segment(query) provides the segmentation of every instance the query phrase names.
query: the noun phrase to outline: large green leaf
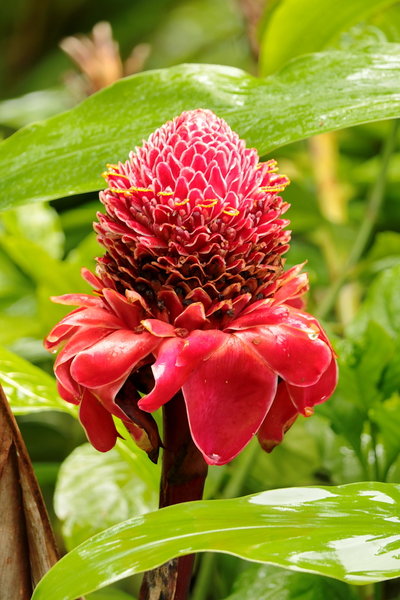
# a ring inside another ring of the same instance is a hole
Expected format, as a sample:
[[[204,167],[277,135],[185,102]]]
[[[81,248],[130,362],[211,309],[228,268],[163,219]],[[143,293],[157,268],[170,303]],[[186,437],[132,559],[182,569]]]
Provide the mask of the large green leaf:
[[[258,79],[235,68],[205,65],[185,65],[163,70],[145,72],[122,80],[93,96],[71,111],[25,128],[0,144],[0,207],[5,208],[36,200],[46,200],[101,188],[105,185],[100,176],[106,163],[126,159],[130,150],[159,125],[185,110],[206,106],[226,119],[235,130],[262,154],[282,145],[319,133],[370,121],[400,116],[400,46],[395,44],[381,44],[371,48],[348,52],[336,51],[306,56],[290,63],[283,71],[267,79]]]
[[[193,502],[173,506],[121,523],[86,541],[61,559],[46,575],[35,590],[32,600],[46,600],[51,597],[61,600],[70,600],[127,576],[156,567],[174,557],[201,551],[213,551],[230,553],[253,561],[271,563],[299,571],[308,571],[359,584],[393,578],[400,575],[400,538],[399,519],[397,515],[400,499],[400,485],[363,483],[331,488],[293,488],[276,490],[237,499]]]
[[[57,392],[55,381],[51,376],[39,368],[33,365],[24,359],[4,348],[0,347],[0,382],[9,401],[14,414],[23,414],[45,410],[56,410],[66,412],[70,414],[77,414],[73,406],[61,400]]]
[[[56,514],[63,523],[63,535],[68,547],[72,548],[92,535],[132,516],[148,512],[157,509],[159,468],[149,460],[146,453],[138,449],[133,453],[125,443],[120,443],[107,453],[100,453],[87,443],[78,447],[69,455],[60,468],[54,500]]]
[[[264,74],[271,73],[279,69],[289,60],[300,55],[321,50],[334,41],[341,32],[362,21],[381,10],[394,4],[397,0],[332,0],[283,0],[273,13],[264,32],[261,48],[261,69]]]
[[[244,571],[235,582],[234,591],[226,600],[341,600],[357,600],[358,596],[349,585],[332,579],[305,573],[298,573],[273,567],[268,565],[258,566],[254,565]]]

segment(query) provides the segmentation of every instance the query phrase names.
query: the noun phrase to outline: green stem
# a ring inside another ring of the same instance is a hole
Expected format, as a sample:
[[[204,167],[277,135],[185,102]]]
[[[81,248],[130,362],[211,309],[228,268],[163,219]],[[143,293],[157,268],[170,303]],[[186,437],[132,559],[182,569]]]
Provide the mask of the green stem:
[[[227,484],[221,494],[221,498],[232,498],[240,495],[246,476],[260,449],[256,441],[254,439],[237,460],[234,470]],[[206,600],[210,586],[215,563],[215,554],[208,553],[202,556],[199,570],[196,579],[191,598],[193,600]]]
[[[339,277],[333,282],[320,306],[318,313],[318,318],[325,318],[334,306],[338,293],[353,269],[360,259],[364,252],[376,223],[383,201],[387,175],[390,159],[395,147],[399,125],[399,120],[393,120],[391,130],[384,144],[382,152],[380,168],[378,176],[371,190],[367,206],[364,217],[350,253],[343,269]]]

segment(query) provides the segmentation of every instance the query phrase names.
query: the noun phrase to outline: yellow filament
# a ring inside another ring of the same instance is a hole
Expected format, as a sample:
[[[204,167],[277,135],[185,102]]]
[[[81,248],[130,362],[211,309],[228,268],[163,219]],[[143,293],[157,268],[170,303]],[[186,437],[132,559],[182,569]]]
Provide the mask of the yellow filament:
[[[164,191],[157,192],[157,195],[162,196],[170,196],[174,194],[174,192],[170,191],[171,192],[165,191]]]
[[[240,211],[237,209],[232,208],[234,207],[229,207],[229,208],[222,211],[225,214],[229,216],[236,216],[240,214]]]
[[[154,191],[148,188],[139,187],[131,186],[129,189],[129,191],[142,192],[151,192]]]
[[[216,199],[206,199],[205,202],[197,205],[198,206],[205,208],[211,208],[215,206],[218,202],[220,200]]]
[[[123,190],[124,189],[110,187],[109,190],[110,191],[115,193],[119,193],[125,195],[129,195],[131,193],[129,189]]]
[[[107,163],[106,166],[107,169],[118,169],[118,165],[109,163]]]
[[[263,192],[280,192],[284,191],[285,187],[289,184],[289,181],[287,182],[276,185],[266,186],[260,187],[260,190]]]
[[[188,203],[189,202],[191,201],[189,200],[191,199],[187,198],[183,200],[178,202],[176,201],[174,202],[175,206],[182,206]]]

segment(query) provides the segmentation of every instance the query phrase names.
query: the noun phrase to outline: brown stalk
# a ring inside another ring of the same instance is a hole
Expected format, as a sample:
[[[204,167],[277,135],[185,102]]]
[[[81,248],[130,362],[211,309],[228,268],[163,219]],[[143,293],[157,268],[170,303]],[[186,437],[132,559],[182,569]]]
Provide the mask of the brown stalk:
[[[160,508],[183,502],[201,499],[207,472],[207,465],[192,439],[188,423],[185,404],[182,394],[178,393],[175,397],[166,404],[163,411],[164,423],[164,446],[162,472],[160,490]],[[159,567],[145,574],[140,593],[140,600],[186,600],[188,596],[194,560],[194,555],[187,555],[170,561]]]

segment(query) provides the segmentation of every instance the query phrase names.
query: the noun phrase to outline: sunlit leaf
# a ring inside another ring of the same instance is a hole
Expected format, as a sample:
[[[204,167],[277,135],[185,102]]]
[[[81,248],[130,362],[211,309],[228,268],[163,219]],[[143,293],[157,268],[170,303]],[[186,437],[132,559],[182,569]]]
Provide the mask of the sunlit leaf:
[[[73,414],[77,414],[73,407],[59,398],[56,388],[55,381],[51,376],[22,358],[16,355],[4,348],[0,348],[0,382],[9,401],[14,414],[23,414],[45,410],[57,410]]]
[[[283,0],[273,13],[264,31],[261,47],[261,69],[264,74],[271,73],[279,69],[290,59],[307,53],[320,51],[333,42],[341,32],[345,31],[355,24],[363,21],[380,10],[394,4],[396,0],[353,0],[349,2],[345,0],[293,0]]]
[[[75,109],[19,131],[0,144],[0,207],[6,208],[36,200],[46,200],[101,188],[104,184],[100,175],[106,163],[126,159],[128,153],[157,127],[182,111],[202,107],[210,108],[223,118],[252,146],[256,146],[262,155],[279,146],[319,133],[370,121],[400,116],[400,50],[397,44],[382,44],[364,50],[334,51],[306,56],[294,61],[278,74],[266,79],[259,79],[230,67],[190,64],[163,70],[145,72],[122,80],[89,98]]]
[[[396,514],[400,500],[400,486],[391,484],[363,483],[339,487],[319,488],[293,488],[277,490],[237,499],[193,502],[175,505],[119,524],[88,540],[65,556],[41,581],[31,600],[46,600],[52,595],[59,600],[72,600],[78,596],[105,586],[121,578],[156,567],[174,557],[201,551],[214,551],[230,553],[253,561],[271,563],[299,571],[307,571],[358,584],[398,577],[400,573],[400,543],[399,520]]]

